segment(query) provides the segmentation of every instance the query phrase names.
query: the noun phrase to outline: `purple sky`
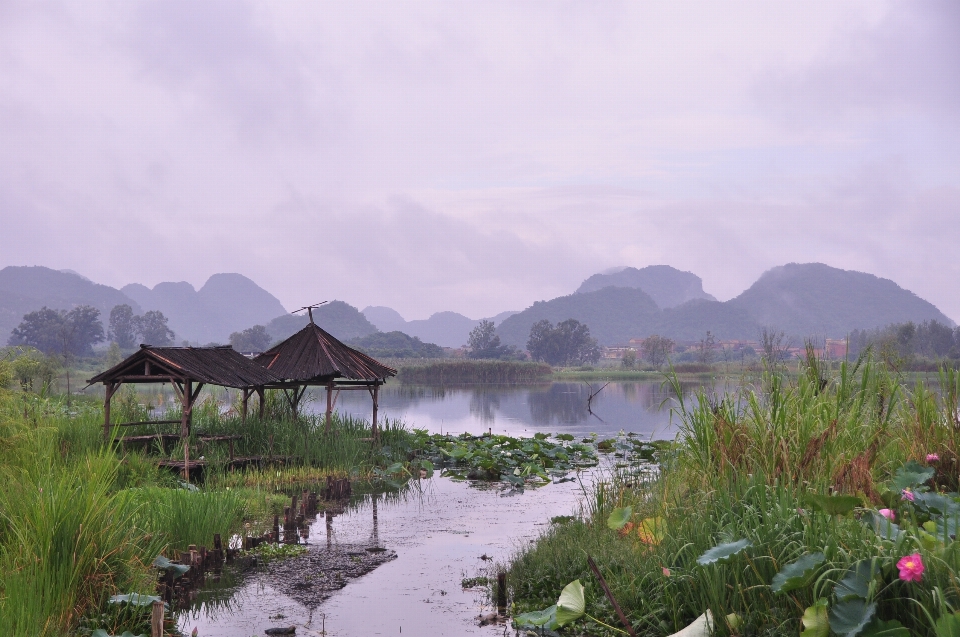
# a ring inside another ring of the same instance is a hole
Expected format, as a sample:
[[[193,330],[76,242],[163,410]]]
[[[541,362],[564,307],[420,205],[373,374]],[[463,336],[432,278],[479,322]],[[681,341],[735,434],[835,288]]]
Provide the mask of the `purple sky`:
[[[186,280],[199,287],[213,272],[241,272],[272,292],[290,309],[324,299],[394,307],[410,320],[448,309],[476,318],[572,292],[584,278],[609,266],[666,264],[701,275],[706,290],[723,300],[736,296],[769,267],[789,262],[820,262],[890,278],[960,318],[960,2],[639,3],[635,2],[180,2],[0,2],[0,264],[69,268],[109,285]]]

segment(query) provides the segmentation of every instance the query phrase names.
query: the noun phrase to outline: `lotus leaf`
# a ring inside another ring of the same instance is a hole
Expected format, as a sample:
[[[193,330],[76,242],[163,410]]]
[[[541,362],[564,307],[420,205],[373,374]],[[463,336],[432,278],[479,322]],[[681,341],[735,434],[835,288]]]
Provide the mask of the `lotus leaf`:
[[[807,496],[807,503],[815,510],[822,511],[830,515],[845,515],[851,512],[858,506],[862,506],[862,501],[859,497],[846,495],[832,495],[812,494]]]
[[[800,633],[801,637],[828,637],[830,629],[828,610],[828,604],[826,599],[820,599],[813,605],[805,609],[804,613],[801,619],[802,628]]]
[[[935,633],[936,637],[960,637],[960,614],[955,613],[944,615],[937,619],[935,626]]]
[[[752,545],[751,541],[747,539],[741,539],[737,541],[726,543],[716,546],[708,550],[697,559],[698,564],[707,565],[720,561],[725,561]]]
[[[924,484],[934,476],[935,472],[934,468],[922,466],[915,461],[909,461],[895,472],[891,483],[892,489],[899,492],[905,489],[913,489]]]
[[[616,531],[622,529],[632,517],[633,511],[632,507],[628,506],[623,508],[617,508],[613,510],[608,518],[607,525],[610,529]]]
[[[579,579],[577,579],[565,586],[561,593],[556,606],[556,617],[558,626],[562,627],[578,619],[584,615],[585,611],[585,593],[584,588]]]
[[[860,634],[864,637],[910,637],[911,633],[897,620],[883,621],[875,618]]]
[[[862,634],[864,630],[873,618],[876,610],[876,603],[867,604],[864,599],[854,599],[836,604],[829,612],[830,628],[835,632],[846,637],[855,637]]]
[[[772,580],[771,589],[776,593],[787,592],[798,589],[806,585],[815,571],[826,559],[824,553],[805,554],[797,560],[785,566]]]

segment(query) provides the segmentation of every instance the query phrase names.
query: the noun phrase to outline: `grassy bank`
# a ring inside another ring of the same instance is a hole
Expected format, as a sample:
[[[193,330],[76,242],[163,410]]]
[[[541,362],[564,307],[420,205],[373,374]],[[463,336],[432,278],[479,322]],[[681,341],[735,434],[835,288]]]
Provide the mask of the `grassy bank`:
[[[210,545],[215,533],[228,538],[248,524],[260,526],[289,503],[288,489],[325,478],[327,474],[367,476],[407,455],[410,437],[397,422],[384,426],[380,444],[372,445],[369,423],[334,417],[329,434],[320,418],[289,419],[276,396],[268,404],[268,418],[252,419],[245,424],[211,400],[195,408],[193,446],[209,461],[205,483],[187,490],[176,475],[157,467],[158,448],[123,451],[102,441],[102,408],[90,398],[74,397],[69,408],[61,398],[0,390],[0,527],[0,635],[70,635],[86,617],[118,614],[108,598],[121,593],[153,593],[157,574],[150,566],[158,554],[174,555],[191,544]],[[272,454],[291,458],[287,465],[266,470],[227,471],[227,445],[199,446],[201,434],[244,434],[234,449],[238,455]],[[132,391],[115,400],[115,419],[142,420],[147,409]],[[122,632],[123,623],[103,626],[113,633]],[[146,427],[123,434],[148,433],[153,429]]]
[[[920,384],[906,385],[902,378],[868,362],[844,365],[833,373],[811,358],[798,376],[771,374],[716,403],[704,393],[675,407],[682,431],[673,450],[660,456],[661,471],[654,477],[617,473],[591,488],[582,518],[552,526],[534,546],[517,554],[510,567],[511,592],[518,612],[549,608],[568,584],[578,580],[585,586],[586,613],[561,630],[566,634],[614,634],[598,622],[624,628],[586,562],[592,555],[637,635],[670,635],[710,610],[718,635],[818,635],[899,635],[952,636],[960,626],[960,545],[955,538],[960,518],[957,490],[960,430],[957,408],[960,376],[950,370],[943,373],[938,394]],[[569,620],[573,615],[554,612],[554,618]]]
[[[541,363],[510,361],[480,360],[447,360],[412,366],[405,366],[400,369],[399,378],[403,383],[430,384],[467,384],[480,383],[503,384],[549,381],[553,370],[548,365]]]

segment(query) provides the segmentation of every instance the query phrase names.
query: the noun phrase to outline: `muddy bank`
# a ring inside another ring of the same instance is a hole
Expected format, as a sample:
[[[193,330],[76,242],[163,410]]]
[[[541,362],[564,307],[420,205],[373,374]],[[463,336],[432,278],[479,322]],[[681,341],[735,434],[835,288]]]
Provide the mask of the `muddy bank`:
[[[309,546],[307,552],[303,555],[272,562],[265,567],[265,580],[272,588],[309,609],[315,608],[337,591],[345,587],[350,580],[363,576],[383,564],[397,558],[396,552],[372,544],[341,544],[332,546]]]

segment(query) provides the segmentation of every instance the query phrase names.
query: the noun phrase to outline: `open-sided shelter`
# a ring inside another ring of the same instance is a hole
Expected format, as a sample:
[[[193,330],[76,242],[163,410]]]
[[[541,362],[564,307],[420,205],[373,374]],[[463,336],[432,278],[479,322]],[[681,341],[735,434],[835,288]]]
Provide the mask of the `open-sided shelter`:
[[[192,409],[202,388],[208,384],[244,390],[244,413],[247,399],[254,390],[260,397],[260,411],[263,415],[263,388],[280,380],[274,373],[240,354],[229,346],[215,347],[156,347],[142,344],[140,349],[123,361],[90,379],[89,384],[103,383],[105,387],[104,418],[104,437],[109,441],[113,427],[149,424],[175,424],[179,421],[152,421],[112,424],[110,412],[111,399],[120,386],[126,383],[142,384],[157,383],[170,383],[182,405],[180,438],[184,443],[184,475],[189,476],[190,461],[188,440],[192,419]]]
[[[327,392],[326,423],[328,428],[337,393],[342,390],[368,390],[373,401],[372,430],[374,436],[378,436],[377,423],[379,387],[385,383],[386,379],[397,374],[397,370],[384,365],[367,355],[346,345],[318,326],[313,322],[311,313],[311,320],[305,328],[253,359],[283,381],[266,385],[267,389],[283,389],[294,415],[298,412],[300,400],[309,386],[324,386]]]

